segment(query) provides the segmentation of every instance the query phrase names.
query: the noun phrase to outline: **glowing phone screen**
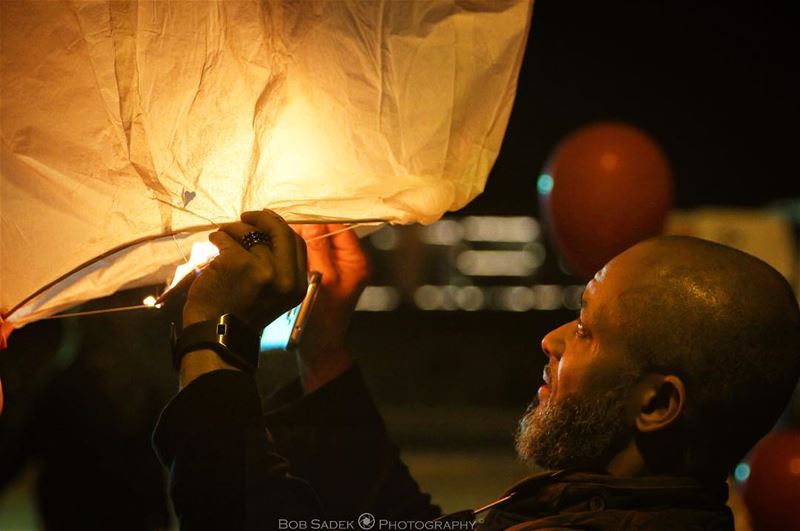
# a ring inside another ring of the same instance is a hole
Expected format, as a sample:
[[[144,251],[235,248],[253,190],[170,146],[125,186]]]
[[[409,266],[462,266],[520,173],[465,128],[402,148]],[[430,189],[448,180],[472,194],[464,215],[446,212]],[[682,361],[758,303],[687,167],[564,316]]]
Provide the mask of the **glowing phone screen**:
[[[264,330],[261,337],[261,351],[274,350],[286,350],[294,325],[299,313],[302,303],[288,311],[267,326]]]

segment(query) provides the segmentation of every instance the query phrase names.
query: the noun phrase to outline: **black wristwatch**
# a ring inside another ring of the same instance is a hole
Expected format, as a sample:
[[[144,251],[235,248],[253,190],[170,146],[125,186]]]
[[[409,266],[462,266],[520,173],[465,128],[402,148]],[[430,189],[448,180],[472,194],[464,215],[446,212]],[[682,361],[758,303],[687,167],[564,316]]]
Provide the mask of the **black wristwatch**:
[[[217,319],[198,322],[188,326],[178,334],[173,323],[172,348],[174,370],[179,371],[182,357],[189,352],[204,349],[208,349],[214,351],[227,363],[252,374],[258,368],[260,349],[260,334],[234,315],[226,313]]]

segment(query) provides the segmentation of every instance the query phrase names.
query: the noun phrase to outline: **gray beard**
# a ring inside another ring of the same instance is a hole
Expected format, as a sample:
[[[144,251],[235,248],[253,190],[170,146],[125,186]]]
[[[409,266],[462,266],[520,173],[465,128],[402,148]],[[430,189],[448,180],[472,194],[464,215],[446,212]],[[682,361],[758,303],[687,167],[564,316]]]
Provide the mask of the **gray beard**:
[[[541,405],[535,398],[520,421],[516,438],[516,447],[519,458],[525,463],[547,469],[604,469],[612,457],[623,448],[632,435],[633,427],[626,419],[626,400],[632,386],[631,375],[624,375],[619,384],[598,397],[591,398],[578,394],[566,397],[555,403],[548,399]]]

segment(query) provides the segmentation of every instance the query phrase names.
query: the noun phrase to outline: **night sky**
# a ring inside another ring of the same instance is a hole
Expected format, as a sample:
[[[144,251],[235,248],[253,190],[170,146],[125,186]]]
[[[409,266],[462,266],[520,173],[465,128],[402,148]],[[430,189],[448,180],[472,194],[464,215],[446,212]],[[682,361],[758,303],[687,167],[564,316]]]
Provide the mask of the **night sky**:
[[[647,131],[661,143],[671,160],[676,180],[676,207],[683,208],[704,205],[762,206],[783,198],[800,196],[800,181],[796,164],[797,152],[797,58],[792,37],[797,27],[796,9],[790,2],[707,2],[544,0],[535,3],[532,28],[522,68],[518,92],[503,147],[484,194],[462,212],[537,214],[535,182],[550,151],[565,134],[590,121],[611,119],[629,121]]]

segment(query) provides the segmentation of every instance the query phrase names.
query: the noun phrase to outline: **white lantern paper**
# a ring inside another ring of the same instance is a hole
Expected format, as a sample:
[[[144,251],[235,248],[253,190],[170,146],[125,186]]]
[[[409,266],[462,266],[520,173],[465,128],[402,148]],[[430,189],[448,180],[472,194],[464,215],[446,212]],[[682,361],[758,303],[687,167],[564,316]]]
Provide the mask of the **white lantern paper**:
[[[1,304],[4,318],[17,327],[84,301],[130,287],[163,281],[216,223],[235,220],[242,211],[271,207],[290,221],[381,220],[393,223],[435,222],[444,212],[462,207],[481,192],[498,153],[513,101],[533,4],[526,0],[343,1],[89,1],[3,1],[0,5],[1,86],[0,107]]]

